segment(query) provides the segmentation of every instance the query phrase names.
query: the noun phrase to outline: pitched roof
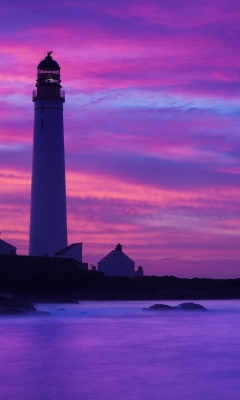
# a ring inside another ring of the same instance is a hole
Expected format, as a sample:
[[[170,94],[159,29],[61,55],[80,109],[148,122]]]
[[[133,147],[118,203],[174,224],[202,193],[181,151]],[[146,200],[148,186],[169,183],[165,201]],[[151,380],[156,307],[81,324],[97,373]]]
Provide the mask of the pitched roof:
[[[18,249],[16,247],[1,239],[0,238],[0,243],[2,243],[14,249]]]
[[[80,243],[74,243],[66,247],[55,253],[55,256],[59,255],[63,255],[68,251],[73,248],[79,246],[77,245],[82,245],[82,242],[78,242]]]
[[[99,263],[104,263],[110,260],[116,253],[121,254],[122,254],[127,258],[133,262],[134,261],[123,252],[121,250],[121,252],[117,250],[112,250],[111,252],[107,254],[104,258],[99,261]]]
[[[112,250],[111,252],[107,254],[104,258],[99,261],[100,263],[107,262],[112,256],[116,251],[117,250]]]

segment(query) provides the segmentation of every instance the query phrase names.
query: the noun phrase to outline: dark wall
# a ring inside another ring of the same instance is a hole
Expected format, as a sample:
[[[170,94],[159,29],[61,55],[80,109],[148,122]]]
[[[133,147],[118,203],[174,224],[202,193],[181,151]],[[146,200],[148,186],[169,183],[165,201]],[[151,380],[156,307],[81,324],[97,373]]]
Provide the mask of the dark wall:
[[[0,255],[0,288],[11,289],[42,289],[47,287],[52,289],[65,287],[68,283],[73,281],[78,278],[79,269],[77,261],[73,259],[67,259],[44,257],[39,257],[11,255]]]

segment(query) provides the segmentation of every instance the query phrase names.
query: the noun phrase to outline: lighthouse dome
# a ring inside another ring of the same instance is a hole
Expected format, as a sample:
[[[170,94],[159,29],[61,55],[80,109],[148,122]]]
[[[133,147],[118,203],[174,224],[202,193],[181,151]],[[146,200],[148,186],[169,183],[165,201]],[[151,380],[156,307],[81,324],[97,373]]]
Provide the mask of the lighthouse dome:
[[[47,55],[38,65],[38,70],[51,71],[58,71],[60,70],[60,66],[59,65],[56,61],[52,59],[51,54],[53,52],[49,51],[47,54]]]
[[[54,60],[53,60],[51,55],[53,51],[48,51],[46,56],[38,65],[37,69],[38,69],[36,86],[42,86],[57,85],[60,89],[60,81],[61,83],[60,76],[60,67],[58,63]]]

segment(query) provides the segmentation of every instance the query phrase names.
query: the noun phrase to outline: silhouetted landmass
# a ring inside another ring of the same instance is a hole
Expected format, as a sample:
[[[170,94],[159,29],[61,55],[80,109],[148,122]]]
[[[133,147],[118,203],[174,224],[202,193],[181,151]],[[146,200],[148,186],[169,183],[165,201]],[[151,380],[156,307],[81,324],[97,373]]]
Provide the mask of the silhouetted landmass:
[[[79,270],[77,261],[70,259],[63,259],[44,257],[10,256],[0,255],[0,291],[14,294],[15,298],[38,302],[74,302],[78,300],[173,300],[222,299],[231,299],[235,298],[240,299],[240,279],[211,279],[203,278],[184,279],[171,276],[146,276],[134,279],[122,277],[106,277],[101,273],[97,271],[85,271]]]
[[[184,302],[186,303],[182,303],[176,306],[172,306],[164,304],[155,304],[147,308],[143,308],[143,311],[208,311],[208,309],[201,305],[193,302]]]

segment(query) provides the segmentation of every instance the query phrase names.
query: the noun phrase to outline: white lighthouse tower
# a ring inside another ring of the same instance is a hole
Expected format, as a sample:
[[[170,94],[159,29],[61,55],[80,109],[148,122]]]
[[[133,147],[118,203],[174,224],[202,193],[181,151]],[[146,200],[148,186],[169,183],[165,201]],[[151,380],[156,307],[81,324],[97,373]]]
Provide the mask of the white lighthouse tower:
[[[65,100],[65,93],[61,90],[60,69],[59,64],[52,58],[50,50],[44,59],[39,63],[37,77],[36,88],[33,92],[34,112],[34,133],[33,154],[32,177],[31,209],[30,222],[30,242],[29,251],[30,255],[42,256],[45,255],[54,256],[55,253],[67,246],[67,228],[66,205],[65,167],[64,152],[63,104]]]

